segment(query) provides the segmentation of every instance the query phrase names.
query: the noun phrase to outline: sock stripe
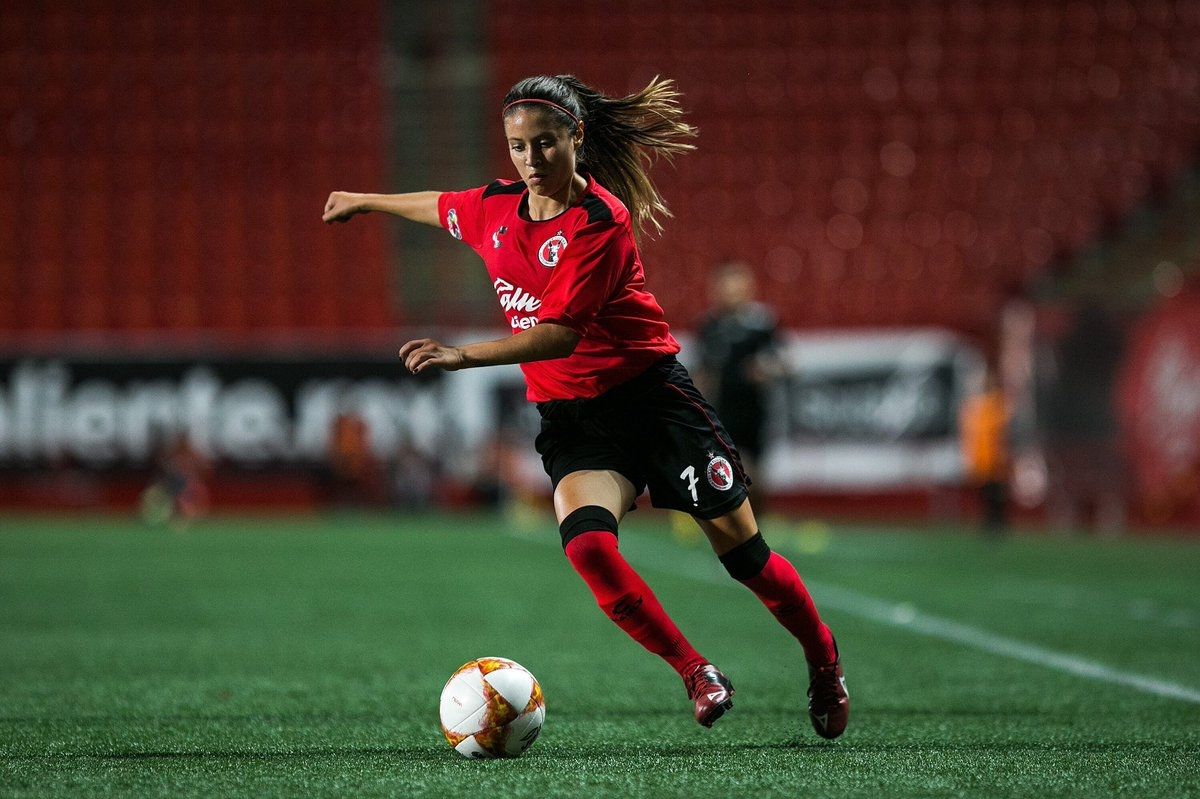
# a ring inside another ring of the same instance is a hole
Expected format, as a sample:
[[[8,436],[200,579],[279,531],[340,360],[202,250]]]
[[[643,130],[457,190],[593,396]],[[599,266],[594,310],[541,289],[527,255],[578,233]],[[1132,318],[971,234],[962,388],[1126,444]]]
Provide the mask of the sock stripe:
[[[724,554],[719,556],[719,560],[734,579],[744,581],[753,578],[762,572],[769,560],[772,552],[759,531],[751,538],[743,542]]]
[[[618,535],[618,522],[612,512],[600,506],[594,505],[588,505],[579,508],[567,515],[563,520],[559,528],[562,544],[565,550],[568,543],[576,537],[588,532],[610,532],[614,537]]]

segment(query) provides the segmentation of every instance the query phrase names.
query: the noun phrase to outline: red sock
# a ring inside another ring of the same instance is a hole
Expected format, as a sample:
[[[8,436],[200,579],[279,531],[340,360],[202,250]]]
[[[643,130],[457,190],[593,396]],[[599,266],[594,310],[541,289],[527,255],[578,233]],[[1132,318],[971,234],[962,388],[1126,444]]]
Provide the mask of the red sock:
[[[812,599],[794,567],[786,558],[772,551],[768,560],[760,573],[741,581],[751,589],[782,625],[801,643],[808,661],[817,665],[832,663],[836,658],[832,634],[827,626],[822,622]]]
[[[566,557],[590,588],[602,610],[624,631],[647,650],[663,658],[681,677],[685,677],[698,666],[707,662],[691,645],[668,616],[651,590],[619,553],[616,536],[606,530],[579,534],[568,542],[565,548]]]

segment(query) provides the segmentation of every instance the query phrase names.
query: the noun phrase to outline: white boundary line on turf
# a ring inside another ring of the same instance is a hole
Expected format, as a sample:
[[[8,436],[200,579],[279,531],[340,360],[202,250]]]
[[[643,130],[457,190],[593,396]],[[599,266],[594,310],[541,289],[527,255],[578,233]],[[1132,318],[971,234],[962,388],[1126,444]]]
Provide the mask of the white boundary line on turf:
[[[835,586],[820,584],[815,589],[821,598],[821,605],[884,624],[910,630],[923,635],[953,642],[990,653],[1058,670],[1083,677],[1129,687],[1145,693],[1200,705],[1200,692],[1178,684],[1117,669],[1089,659],[1052,650],[1033,644],[992,633],[980,628],[918,611],[910,605],[891,603]]]
[[[1052,650],[1033,644],[996,634],[983,629],[916,610],[911,604],[891,602],[837,586],[805,580],[820,608],[836,610],[871,621],[958,644],[989,653],[1061,671],[1086,678],[1124,686],[1152,695],[1200,705],[1200,691],[1175,683],[1119,670],[1093,660]],[[694,555],[686,550],[672,547],[668,557],[659,558],[654,562],[638,562],[639,566],[710,584],[741,589],[736,582],[710,568],[701,568]],[[640,537],[633,550],[657,548],[668,555],[668,548]],[[519,536],[520,540],[551,544],[548,538]]]

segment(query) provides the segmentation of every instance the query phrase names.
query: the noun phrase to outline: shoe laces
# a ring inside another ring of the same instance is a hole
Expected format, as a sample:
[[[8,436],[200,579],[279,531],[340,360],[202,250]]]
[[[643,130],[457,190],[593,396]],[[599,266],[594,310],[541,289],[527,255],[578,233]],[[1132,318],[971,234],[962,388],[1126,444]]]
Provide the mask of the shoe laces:
[[[726,687],[721,683],[718,671],[710,663],[696,668],[688,677],[688,692],[690,699],[698,696],[709,686],[715,686],[726,691]]]
[[[837,663],[815,668],[813,671],[809,689],[809,697],[815,702],[822,705],[835,704],[841,700],[841,685],[837,675]]]

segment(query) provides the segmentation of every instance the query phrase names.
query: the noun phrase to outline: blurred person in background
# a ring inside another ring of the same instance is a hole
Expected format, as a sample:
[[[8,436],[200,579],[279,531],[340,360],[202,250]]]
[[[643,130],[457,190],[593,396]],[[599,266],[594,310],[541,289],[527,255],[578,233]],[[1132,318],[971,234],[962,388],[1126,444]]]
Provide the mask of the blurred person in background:
[[[1057,527],[1118,535],[1126,523],[1124,460],[1119,446],[1115,398],[1117,376],[1125,349],[1125,337],[1122,322],[1099,295],[1086,294],[1078,299],[1064,334],[1051,344],[1039,376],[1039,402],[1042,418],[1049,473],[1048,513]]]
[[[180,435],[161,446],[156,462],[156,474],[149,486],[144,491],[141,498],[141,512],[143,520],[153,524],[170,523],[178,527],[184,527],[192,521],[204,515],[208,507],[208,490],[205,480],[208,470],[208,464],[205,458],[194,448],[186,435]]]
[[[517,492],[522,449],[518,443],[519,432],[510,425],[501,423],[495,430],[479,455],[478,472],[473,483],[474,491],[484,506],[493,510],[506,509],[513,500]]]
[[[1004,533],[1008,526],[1008,490],[1009,456],[1007,433],[1009,414],[1008,406],[997,370],[990,368],[986,372],[981,390],[968,397],[961,408],[959,422],[961,448],[967,479],[978,495],[982,509],[982,528],[987,535],[998,536]]]
[[[730,262],[720,265],[714,272],[710,287],[711,309],[699,323],[697,339],[699,369],[696,382],[701,390],[712,402],[738,449],[749,473],[755,473],[762,454],[768,392],[772,382],[782,375],[782,366],[777,353],[778,316],[770,306],[756,300],[756,280],[753,270],[745,263]],[[756,507],[761,511],[764,505],[762,492],[755,492]]]
[[[391,506],[398,511],[416,513],[429,510],[433,502],[440,465],[420,451],[410,440],[402,437],[398,442],[387,464],[387,490]]]
[[[330,499],[333,505],[344,509],[355,508],[380,507],[385,505],[388,497],[385,468],[371,449],[369,429],[365,421],[358,414],[342,413],[334,419],[330,433],[327,476]]]
[[[679,349],[657,300],[647,290],[636,235],[669,213],[646,170],[653,157],[687,153],[695,129],[684,123],[672,82],[655,79],[641,91],[624,97],[608,97],[569,75],[531,77],[517,83],[503,100],[501,115],[509,154],[520,180],[501,180],[469,191],[366,195],[334,191],[327,200],[322,219],[335,223],[372,210],[444,228],[482,257],[513,334],[500,340],[449,347],[429,338],[409,341],[399,355],[412,373],[519,363],[542,419],[536,446],[554,486],[554,503],[565,554],[607,616],[646,650],[661,657],[682,678],[698,724],[710,726],[732,707],[733,685],[682,634],[648,586],[618,551],[617,524],[647,487],[653,504],[693,515],[731,577],[746,585],[801,645],[808,668],[809,719],[819,735],[833,739],[843,733],[850,711],[837,645],[794,567],[763,540],[747,497],[748,481],[735,448],[715,413],[675,356]]]

